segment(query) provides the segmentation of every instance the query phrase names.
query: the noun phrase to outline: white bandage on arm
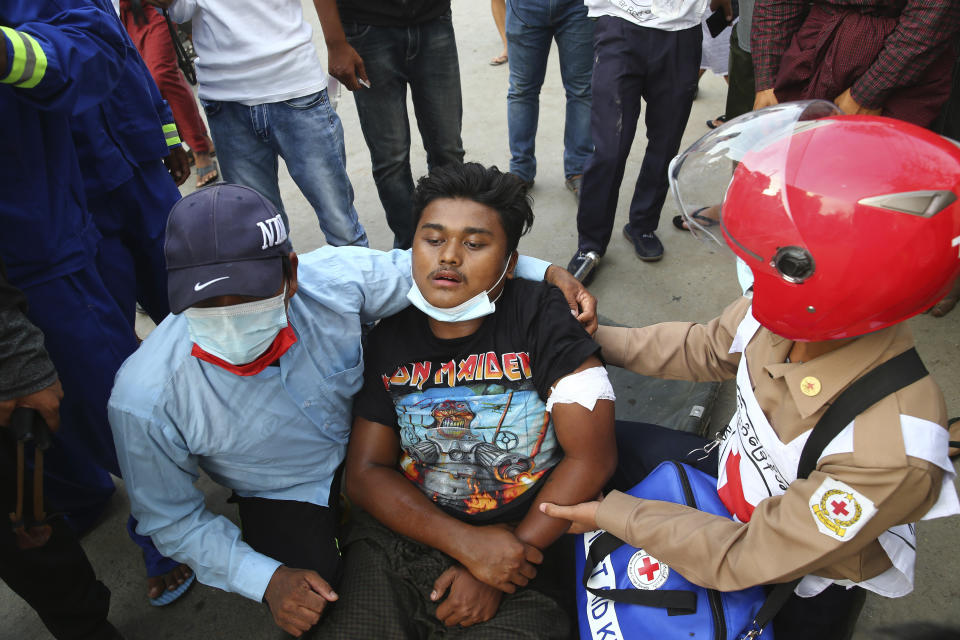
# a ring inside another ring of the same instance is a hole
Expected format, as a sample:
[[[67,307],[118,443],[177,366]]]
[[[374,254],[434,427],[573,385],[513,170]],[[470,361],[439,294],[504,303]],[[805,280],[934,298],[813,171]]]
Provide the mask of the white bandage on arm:
[[[586,369],[569,375],[563,378],[552,388],[546,404],[546,411],[551,412],[554,404],[579,404],[589,411],[593,410],[597,401],[602,399],[615,400],[614,391],[610,383],[606,369],[601,366]]]

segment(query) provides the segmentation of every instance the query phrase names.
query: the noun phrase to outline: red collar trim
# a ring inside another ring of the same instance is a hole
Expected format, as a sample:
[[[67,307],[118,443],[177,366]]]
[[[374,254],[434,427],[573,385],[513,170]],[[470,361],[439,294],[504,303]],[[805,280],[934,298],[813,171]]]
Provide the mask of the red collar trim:
[[[235,365],[225,361],[205,351],[194,343],[191,351],[191,355],[240,376],[248,376],[255,375],[261,372],[278,359],[298,340],[291,327],[287,326],[280,331],[269,348],[265,352],[252,362],[240,365]]]

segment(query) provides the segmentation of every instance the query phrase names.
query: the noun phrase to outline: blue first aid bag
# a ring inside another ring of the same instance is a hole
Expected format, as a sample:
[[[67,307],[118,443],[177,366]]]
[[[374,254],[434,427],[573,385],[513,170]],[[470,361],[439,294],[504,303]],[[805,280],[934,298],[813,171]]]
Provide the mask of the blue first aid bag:
[[[582,534],[576,553],[577,571],[581,578],[577,587],[577,606],[581,640],[736,640],[757,629],[752,623],[766,598],[765,588],[759,586],[732,592],[722,592],[698,586],[688,581],[675,570],[643,550],[631,546],[603,530]],[[705,512],[730,518],[730,514],[717,494],[715,478],[682,463],[665,461],[627,493],[635,497],[683,504]],[[771,624],[763,633],[763,640],[774,638]]]

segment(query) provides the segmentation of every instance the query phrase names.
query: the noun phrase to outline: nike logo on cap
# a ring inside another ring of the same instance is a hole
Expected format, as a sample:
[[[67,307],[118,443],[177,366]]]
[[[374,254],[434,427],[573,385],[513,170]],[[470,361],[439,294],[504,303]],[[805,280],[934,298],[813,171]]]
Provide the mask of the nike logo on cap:
[[[201,284],[200,282],[194,284],[194,290],[198,292],[202,290],[212,284],[229,278],[231,276],[225,276],[218,278],[214,279]]]

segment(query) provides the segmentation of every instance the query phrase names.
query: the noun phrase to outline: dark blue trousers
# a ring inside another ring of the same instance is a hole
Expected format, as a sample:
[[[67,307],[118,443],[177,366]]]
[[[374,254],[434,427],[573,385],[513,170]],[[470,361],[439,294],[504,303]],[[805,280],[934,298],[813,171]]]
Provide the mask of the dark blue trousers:
[[[634,486],[663,461],[672,460],[683,462],[713,476],[718,474],[718,447],[714,447],[707,455],[703,449],[710,441],[693,434],[648,424],[616,421],[616,434],[618,453],[618,467],[607,488],[625,490]],[[865,591],[858,587],[847,589],[838,585],[833,585],[813,598],[800,598],[794,594],[773,620],[775,640],[845,640],[850,637],[865,598]]]
[[[618,197],[627,159],[636,133],[642,99],[647,105],[646,117],[647,144],[630,208],[630,226],[634,235],[656,230],[668,188],[667,167],[678,151],[696,90],[701,53],[702,31],[700,25],[680,31],[664,31],[639,26],[620,18],[605,16],[598,19],[594,34],[594,61],[592,83],[591,132],[594,149],[585,166],[577,217],[579,251],[605,252],[613,229]]]
[[[169,312],[164,251],[166,221],[171,208],[182,196],[162,162],[157,160],[142,165],[134,171],[134,177],[107,193],[88,196],[88,208],[102,237],[98,247],[97,267],[106,286],[132,327],[135,320],[135,306],[138,301],[155,322],[159,323]]]
[[[30,320],[43,331],[47,349],[65,391],[60,410],[61,426],[44,458],[45,493],[56,506],[65,512],[72,527],[82,533],[95,524],[115,489],[110,474],[121,476],[107,414],[107,405],[115,375],[121,364],[138,346],[137,339],[126,317],[106,287],[96,267],[91,264],[85,269],[22,289],[28,300]],[[134,541],[144,551],[148,575],[159,575],[172,569],[177,564],[159,555],[148,538],[133,532],[134,522],[128,528]]]

